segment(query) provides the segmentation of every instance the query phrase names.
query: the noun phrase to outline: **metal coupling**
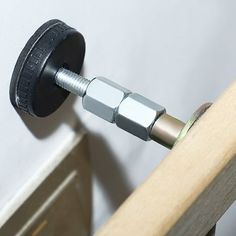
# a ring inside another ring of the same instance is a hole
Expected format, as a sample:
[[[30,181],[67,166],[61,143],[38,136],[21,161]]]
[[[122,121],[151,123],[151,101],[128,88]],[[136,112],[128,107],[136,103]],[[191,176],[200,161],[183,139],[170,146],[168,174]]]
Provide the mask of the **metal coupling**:
[[[150,134],[152,127],[156,120],[165,112],[165,108],[160,105],[155,103],[148,99],[136,93],[131,93],[122,101],[118,108],[116,115],[116,122],[117,126],[130,133],[146,141],[151,139]]]
[[[165,108],[138,94],[134,93],[127,89],[103,77],[97,77],[92,80],[88,86],[82,102],[85,109],[109,122],[114,123],[120,128],[146,141],[150,139],[150,135],[151,129],[153,125],[157,118],[165,112]]]
[[[136,93],[133,93],[129,90],[103,77],[97,77],[90,81],[85,78],[63,68],[58,70],[55,78],[56,84],[73,93],[82,97],[83,108],[87,110],[101,118],[109,122],[114,123],[120,128],[146,141],[152,139],[168,147],[172,145],[177,136],[184,125],[182,122],[166,114],[166,111],[164,107]]]
[[[118,109],[123,100],[131,93],[130,91],[111,81],[103,77],[97,77],[92,80],[88,86],[85,94],[84,94],[82,102],[85,109],[109,122],[114,123],[115,123]]]

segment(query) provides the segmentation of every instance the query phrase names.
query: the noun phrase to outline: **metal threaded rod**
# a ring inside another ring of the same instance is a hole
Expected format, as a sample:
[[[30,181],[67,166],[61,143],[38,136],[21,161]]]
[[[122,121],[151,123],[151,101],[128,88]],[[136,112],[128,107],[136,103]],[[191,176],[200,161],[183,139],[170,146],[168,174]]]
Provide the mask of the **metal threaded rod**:
[[[102,77],[96,77],[91,81],[71,71],[64,68],[60,68],[55,77],[55,83],[59,86],[68,91],[83,98],[83,107],[94,114],[110,122],[115,123],[119,127],[146,141],[150,138],[159,143],[171,149],[184,125],[184,123],[173,117],[165,113],[164,107],[154,103],[142,96],[131,92],[128,90],[109,80]],[[149,129],[153,121],[156,123]],[[142,115],[147,112],[145,116]]]
[[[55,77],[55,81],[57,85],[68,91],[81,97],[82,97],[85,95],[86,91],[87,88],[90,82],[91,81],[69,70],[62,68],[60,68],[57,73]]]

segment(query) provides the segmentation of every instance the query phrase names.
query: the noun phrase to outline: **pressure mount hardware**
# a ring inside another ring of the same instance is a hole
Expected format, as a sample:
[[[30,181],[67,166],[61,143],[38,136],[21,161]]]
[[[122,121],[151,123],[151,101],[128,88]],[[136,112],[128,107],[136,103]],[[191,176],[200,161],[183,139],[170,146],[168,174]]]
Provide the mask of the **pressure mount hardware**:
[[[23,49],[16,63],[12,77],[10,87],[10,99],[13,106],[34,116],[43,117],[47,116],[54,112],[66,99],[70,92],[82,97],[83,107],[87,110],[109,122],[114,123],[122,129],[146,141],[152,139],[165,146],[171,148],[175,143],[185,125],[183,122],[167,114],[164,107],[107,79],[103,77],[99,77],[89,80],[79,75],[83,63],[85,52],[85,41],[81,33],[59,20],[50,20],[41,26],[33,35],[29,40]]]

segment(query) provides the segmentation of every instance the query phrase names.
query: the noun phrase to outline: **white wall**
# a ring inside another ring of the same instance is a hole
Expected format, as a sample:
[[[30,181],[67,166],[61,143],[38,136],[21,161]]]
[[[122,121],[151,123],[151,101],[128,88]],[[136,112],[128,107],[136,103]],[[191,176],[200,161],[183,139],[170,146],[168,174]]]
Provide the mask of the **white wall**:
[[[80,125],[86,126],[90,133],[91,152],[96,177],[94,183],[94,229],[102,224],[135,187],[142,182],[157,165],[167,152],[164,148],[152,142],[146,143],[89,114],[81,109],[80,101],[71,96],[61,109],[52,116],[43,120],[28,117],[24,115],[19,116],[12,107],[9,101],[8,92],[11,75],[16,59],[25,43],[34,30],[48,19],[59,18],[83,33],[87,43],[87,49],[84,70],[84,75],[88,77],[103,75],[166,106],[169,113],[186,120],[197,107],[207,101],[213,101],[233,80],[236,74],[236,17],[235,12],[236,4],[235,0],[128,0],[111,1],[107,0],[69,0],[65,1],[53,0],[32,1],[13,0],[2,2],[0,18],[1,28],[0,40],[1,66],[0,106],[1,110],[0,123],[1,130],[0,139],[0,210],[0,222],[4,222],[3,213],[8,211],[9,204],[13,196],[20,194],[26,185],[37,174],[37,170],[46,165],[55,152],[69,141]],[[234,236],[236,231],[235,219],[236,215],[235,205],[227,213],[218,225],[218,235]]]

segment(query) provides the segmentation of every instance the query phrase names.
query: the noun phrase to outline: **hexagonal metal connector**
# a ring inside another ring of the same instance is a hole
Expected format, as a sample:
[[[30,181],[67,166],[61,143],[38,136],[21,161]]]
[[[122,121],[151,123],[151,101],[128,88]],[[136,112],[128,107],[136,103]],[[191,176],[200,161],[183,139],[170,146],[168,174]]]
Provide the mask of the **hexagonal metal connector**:
[[[150,140],[150,132],[152,127],[154,123],[158,117],[165,113],[165,108],[140,95],[135,93],[131,93],[121,103],[118,109],[116,117],[116,122],[117,126],[138,137],[144,140]]]
[[[90,81],[85,78],[63,68],[57,71],[56,79],[56,84],[69,91],[82,97],[83,97],[83,105],[85,109],[98,116],[112,123],[116,122],[117,126],[138,137],[144,140],[149,140],[151,136],[151,130],[156,120],[165,112],[165,108],[136,93],[132,93],[128,90],[113,82],[103,77],[97,77],[91,81]]]
[[[87,110],[102,118],[107,121],[112,123],[115,122],[115,118],[117,110],[122,100],[130,94],[130,91],[115,83],[103,77],[97,77],[91,81],[87,88],[86,93],[83,98],[83,107]]]

